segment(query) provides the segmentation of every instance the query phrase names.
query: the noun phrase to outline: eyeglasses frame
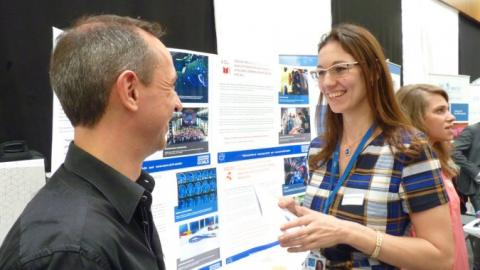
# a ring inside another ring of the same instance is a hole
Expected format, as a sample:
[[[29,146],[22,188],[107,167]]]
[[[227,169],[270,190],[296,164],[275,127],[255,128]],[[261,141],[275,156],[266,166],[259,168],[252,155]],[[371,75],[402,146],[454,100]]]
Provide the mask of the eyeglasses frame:
[[[325,75],[330,72],[330,76],[333,76],[334,78],[338,78],[348,73],[355,65],[359,64],[358,60],[353,62],[342,62],[334,64],[327,68],[318,68],[314,70],[310,71],[310,75],[311,75],[313,79],[319,80],[319,81],[324,79]],[[346,67],[346,73],[344,74],[339,74],[331,73],[330,69],[331,70],[336,67],[337,67],[341,65],[345,65]],[[325,72],[322,76],[318,73],[321,71]]]

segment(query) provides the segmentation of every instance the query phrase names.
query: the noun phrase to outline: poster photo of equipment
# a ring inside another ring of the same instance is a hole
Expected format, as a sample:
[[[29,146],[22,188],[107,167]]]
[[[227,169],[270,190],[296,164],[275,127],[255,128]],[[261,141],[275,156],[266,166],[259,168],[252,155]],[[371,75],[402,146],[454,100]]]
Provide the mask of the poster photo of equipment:
[[[285,175],[283,187],[283,195],[290,195],[300,193],[305,191],[305,187],[307,182],[308,173],[306,164],[307,160],[306,156],[296,157],[284,158],[284,171]]]
[[[184,220],[202,215],[208,213],[212,213],[217,211],[217,192],[216,169],[214,168],[209,169],[181,172],[176,175],[177,180],[178,200],[178,205],[175,209],[175,220],[178,221]]]
[[[218,215],[213,215],[198,219],[192,220],[186,223],[179,225],[180,256],[177,260],[177,269],[200,269],[197,267],[217,261],[220,259],[220,248]]]
[[[205,56],[197,54],[181,52],[171,52],[172,57],[177,75],[177,79],[175,87],[180,100],[184,103],[208,103],[208,56]]]

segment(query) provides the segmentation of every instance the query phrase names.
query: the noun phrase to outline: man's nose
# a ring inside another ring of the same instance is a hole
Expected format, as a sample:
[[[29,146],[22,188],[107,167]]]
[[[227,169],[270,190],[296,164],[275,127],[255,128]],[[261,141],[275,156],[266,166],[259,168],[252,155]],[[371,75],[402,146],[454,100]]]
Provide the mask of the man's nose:
[[[179,112],[182,111],[183,107],[183,106],[176,92],[175,94],[175,101],[174,110],[175,112]]]

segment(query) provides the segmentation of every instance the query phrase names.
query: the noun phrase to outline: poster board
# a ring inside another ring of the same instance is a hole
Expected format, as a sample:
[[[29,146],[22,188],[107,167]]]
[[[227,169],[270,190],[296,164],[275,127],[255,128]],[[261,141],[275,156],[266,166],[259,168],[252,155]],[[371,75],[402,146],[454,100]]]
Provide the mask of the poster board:
[[[301,204],[307,179],[306,158],[309,143],[315,132],[312,128],[313,119],[310,115],[318,98],[318,87],[308,74],[312,62],[301,64],[286,63],[282,57],[260,58],[230,57],[169,48],[177,74],[176,90],[183,104],[183,110],[175,113],[169,124],[166,148],[151,155],[143,162],[143,169],[155,177],[156,185],[153,193],[152,215],[164,249],[165,262],[168,269],[253,269],[260,265],[265,269],[298,269],[306,254],[292,254],[279,247],[277,239],[280,234],[279,226],[287,220],[276,204],[281,196],[292,196]],[[52,159],[60,162],[51,168],[57,168],[65,158],[66,150],[73,137],[73,129],[66,118],[59,102],[54,100],[53,132],[58,134],[52,138]],[[280,71],[287,65],[292,75],[292,90],[282,96]],[[296,58],[313,60],[317,56],[302,56]]]
[[[469,91],[470,77],[466,75],[433,74],[429,74],[429,83],[439,86],[446,91],[449,97],[450,111],[454,115],[456,119],[454,123],[454,137],[458,136],[463,129],[468,125],[469,121],[469,110],[471,106],[471,100],[469,98]]]

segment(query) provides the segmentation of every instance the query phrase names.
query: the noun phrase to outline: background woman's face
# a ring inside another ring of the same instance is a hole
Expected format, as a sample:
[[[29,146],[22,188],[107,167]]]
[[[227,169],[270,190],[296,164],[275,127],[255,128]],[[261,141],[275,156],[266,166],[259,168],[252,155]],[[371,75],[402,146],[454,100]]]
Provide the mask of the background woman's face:
[[[424,119],[425,127],[427,135],[432,142],[439,142],[448,141],[452,140],[454,135],[453,128],[453,124],[455,117],[450,113],[448,104],[444,97],[438,94],[425,93],[425,99],[428,100],[428,105],[425,109],[424,115]]]

